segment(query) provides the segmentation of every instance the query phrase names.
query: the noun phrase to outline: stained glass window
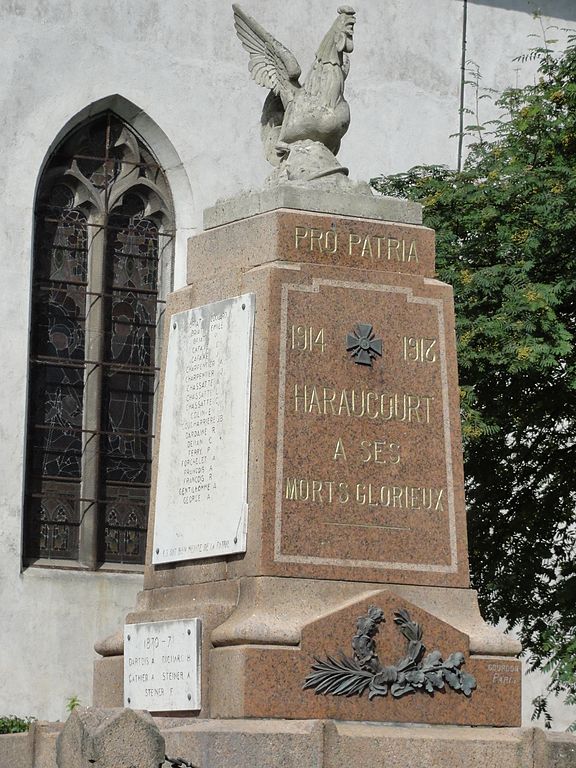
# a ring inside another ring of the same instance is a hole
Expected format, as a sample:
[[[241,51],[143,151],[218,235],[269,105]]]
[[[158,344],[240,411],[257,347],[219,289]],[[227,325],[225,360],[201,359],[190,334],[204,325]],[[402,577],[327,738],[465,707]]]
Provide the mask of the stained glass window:
[[[42,174],[35,210],[35,223],[25,517],[25,562],[75,561],[92,569],[103,563],[144,563],[156,384],[164,297],[171,285],[173,220],[169,188],[161,168],[144,142],[117,116],[107,112],[72,132],[55,151]]]

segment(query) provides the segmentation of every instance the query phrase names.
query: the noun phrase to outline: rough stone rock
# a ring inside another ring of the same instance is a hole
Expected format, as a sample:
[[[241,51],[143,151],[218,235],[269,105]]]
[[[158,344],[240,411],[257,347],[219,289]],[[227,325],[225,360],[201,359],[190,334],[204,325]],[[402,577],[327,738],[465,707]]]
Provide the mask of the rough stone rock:
[[[70,715],[57,741],[56,750],[57,764],[58,768],[88,768],[93,765],[97,768],[158,768],[164,762],[165,752],[164,739],[149,713],[125,709],[77,708]]]

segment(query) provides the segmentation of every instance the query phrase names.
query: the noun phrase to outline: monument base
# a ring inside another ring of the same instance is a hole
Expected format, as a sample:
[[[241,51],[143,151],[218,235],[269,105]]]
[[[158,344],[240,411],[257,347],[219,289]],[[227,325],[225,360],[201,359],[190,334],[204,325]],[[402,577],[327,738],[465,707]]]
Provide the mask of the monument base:
[[[194,765],[203,768],[296,768],[374,768],[387,765],[438,768],[469,768],[476,765],[485,768],[572,768],[576,759],[576,736],[546,733],[538,728],[504,728],[500,729],[436,726],[395,726],[377,723],[357,723],[320,720],[298,721],[244,720],[230,721],[222,720],[173,722],[162,725],[157,719],[166,742],[167,755],[182,755]]]
[[[372,723],[356,723],[320,720],[295,721],[261,720],[200,720],[169,718],[154,718],[165,741],[165,753],[171,757],[181,757],[199,768],[321,768],[373,768],[391,765],[438,768],[469,768],[476,765],[485,768],[573,768],[576,760],[576,735],[546,732],[538,728],[473,728],[449,726],[396,726]],[[63,727],[62,723],[37,723],[25,734],[0,735],[0,765],[15,768],[56,768],[56,740]],[[138,758],[134,748],[135,768],[148,768]],[[102,762],[107,768],[114,763]],[[128,732],[125,739],[134,738]],[[65,764],[59,768],[71,768]]]
[[[514,657],[521,650],[517,640],[485,624],[481,617],[473,590],[433,587],[270,577],[246,577],[235,580],[142,591],[135,611],[127,617],[127,623],[200,617],[203,625],[202,658],[202,717],[231,718],[327,718],[368,721],[503,726],[520,726],[521,694],[521,663]],[[373,604],[383,611],[383,622],[376,637],[381,664],[393,665],[406,656],[406,642],[393,619],[398,611],[405,611],[422,629],[421,667],[429,653],[439,652],[442,665],[454,654],[463,654],[462,671],[473,676],[478,686],[467,695],[445,684],[431,692],[418,688],[396,698],[390,690],[369,700],[367,688],[361,695],[346,696],[324,695],[302,689],[316,658],[338,658],[342,653],[352,657],[351,643],[358,621]],[[121,634],[96,647],[105,657],[95,662],[94,705],[108,707],[123,707],[123,651]]]

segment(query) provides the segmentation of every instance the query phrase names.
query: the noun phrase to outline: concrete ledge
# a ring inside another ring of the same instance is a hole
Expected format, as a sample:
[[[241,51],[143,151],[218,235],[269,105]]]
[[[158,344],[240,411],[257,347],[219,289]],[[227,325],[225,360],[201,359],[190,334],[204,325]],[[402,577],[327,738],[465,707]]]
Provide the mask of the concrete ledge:
[[[377,723],[307,720],[183,720],[175,718],[156,718],[165,740],[167,755],[183,757],[202,768],[280,768],[374,768],[403,765],[412,768],[571,768],[576,767],[576,736],[569,734],[547,733],[538,728],[480,728],[449,726],[392,725]]]
[[[26,733],[0,735],[0,768],[57,768],[56,757],[56,740],[62,728],[62,723],[36,722],[31,725],[30,730]]]
[[[546,732],[538,728],[480,728],[448,726],[427,726],[322,720],[289,720],[251,719],[217,720],[170,717],[155,717],[166,744],[166,753],[172,757],[182,757],[201,768],[347,768],[380,768],[384,766],[408,766],[412,768],[574,768],[576,764],[576,735]],[[0,736],[0,768],[56,768],[56,738],[63,724],[36,723],[29,733]]]
[[[32,735],[29,731],[25,733],[19,733],[0,735],[0,768],[33,768],[33,764],[34,744]]]
[[[545,745],[545,763],[546,768],[564,768],[576,766],[576,735],[564,733],[549,733],[544,736],[543,740]]]
[[[63,723],[46,723],[42,722],[34,724],[31,730],[34,746],[33,768],[57,768],[56,755],[56,747],[57,739],[63,727]]]
[[[166,754],[172,757],[182,757],[201,768],[300,768],[323,768],[323,721],[253,720],[201,720],[167,729],[157,720],[166,744]]]
[[[536,768],[537,764],[533,760],[533,729],[449,727],[384,726],[380,724],[328,722],[326,727],[324,768],[352,768],[370,766],[428,766],[432,768]],[[567,764],[561,768],[569,768]]]
[[[284,185],[268,189],[242,194],[236,197],[221,201],[204,211],[204,229],[206,230],[280,208],[301,210],[362,218],[410,224],[422,224],[422,208],[420,204],[398,198],[358,193],[349,193],[338,190],[328,190],[296,185]]]

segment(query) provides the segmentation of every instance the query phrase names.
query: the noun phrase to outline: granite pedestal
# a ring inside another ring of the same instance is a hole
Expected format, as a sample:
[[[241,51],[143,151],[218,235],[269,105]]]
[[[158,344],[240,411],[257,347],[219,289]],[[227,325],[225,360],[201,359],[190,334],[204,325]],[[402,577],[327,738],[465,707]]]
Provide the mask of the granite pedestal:
[[[206,214],[210,228],[189,242],[188,286],[170,295],[166,324],[174,313],[245,294],[254,294],[255,302],[247,487],[248,515],[246,552],[229,556],[152,565],[153,539],[149,536],[145,586],[127,623],[197,617],[202,619],[202,707],[189,716],[219,720],[263,718],[493,726],[520,726],[521,676],[518,641],[483,623],[469,580],[452,289],[434,277],[434,233],[420,224],[420,210],[413,204],[371,200],[363,217],[361,202],[354,200],[354,216],[315,210],[282,207],[294,192],[217,206]],[[462,653],[461,669],[475,678],[476,688],[466,693],[447,684],[426,692],[423,688],[401,695],[326,696],[303,686],[315,660],[353,654],[352,640],[371,605],[384,613],[374,638],[380,665],[397,666],[409,650],[395,619],[404,610],[419,628],[427,654],[436,651],[443,660]],[[103,656],[95,665],[95,705],[121,705],[121,635],[96,645]],[[152,499],[159,479],[154,461]],[[162,408],[157,431],[162,441]]]

